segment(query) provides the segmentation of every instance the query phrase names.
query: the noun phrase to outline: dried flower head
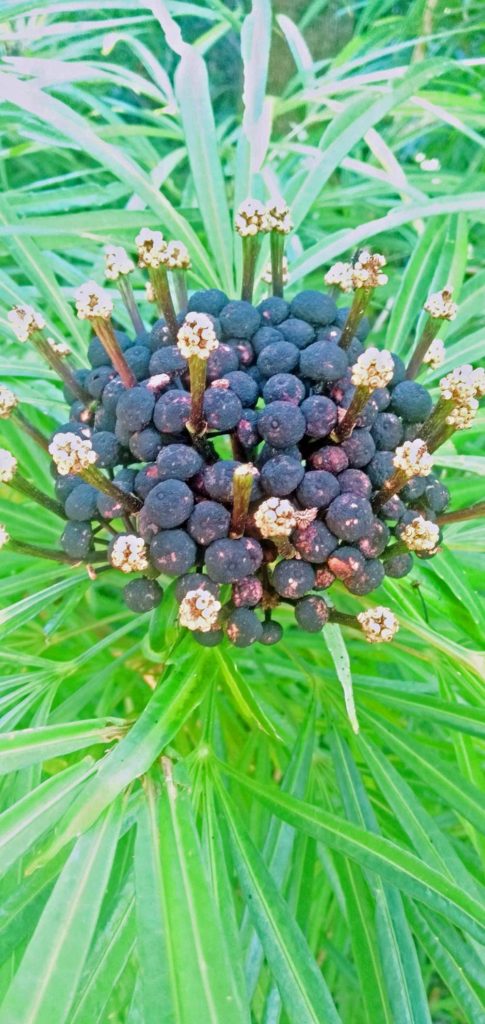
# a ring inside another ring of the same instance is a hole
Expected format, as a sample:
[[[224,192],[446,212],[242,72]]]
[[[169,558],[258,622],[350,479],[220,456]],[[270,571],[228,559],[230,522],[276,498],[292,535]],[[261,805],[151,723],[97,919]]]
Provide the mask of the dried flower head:
[[[407,441],[402,445],[396,448],[393,463],[395,468],[404,472],[409,477],[416,476],[427,476],[431,471],[433,463],[432,457],[429,453],[424,439],[418,438],[412,441]]]
[[[0,449],[0,483],[10,483],[14,476],[17,469],[17,459],[6,449]]]
[[[108,280],[116,281],[121,276],[129,275],[135,268],[135,264],[129,256],[124,247],[111,245],[105,249],[105,275]]]
[[[424,552],[430,553],[435,551],[439,542],[440,530],[437,524],[418,515],[400,531],[400,537],[411,551]]]
[[[89,439],[80,437],[72,432],[57,433],[48,447],[59,474],[63,476],[70,474],[79,474],[96,462],[96,454]]]
[[[216,628],[219,613],[221,609],[221,603],[203,585],[195,589],[187,592],[180,605],[179,614],[179,624],[193,631],[208,632]]]
[[[180,241],[172,240],[166,244],[166,247],[161,254],[160,262],[169,270],[188,270],[191,265],[190,255],[186,246]]]
[[[70,355],[72,351],[70,347],[64,342],[56,342],[52,337],[48,337],[47,341],[53,353],[63,358],[64,358]]]
[[[485,397],[485,369],[481,367],[473,370],[472,373],[472,377],[475,395],[475,397],[480,398]]]
[[[267,230],[274,231],[280,234],[289,234],[293,228],[289,207],[283,200],[273,199],[266,204]]]
[[[424,305],[424,309],[432,319],[454,320],[457,313],[457,307],[456,303],[452,301],[452,288],[448,285],[440,291],[431,294],[426,301]]]
[[[377,643],[390,642],[399,629],[399,624],[397,618],[390,609],[383,606],[376,607],[362,612],[356,615],[366,639],[370,643]]]
[[[33,307],[27,304],[16,306],[8,312],[7,317],[18,340],[25,343],[35,332],[40,331],[46,326],[45,321],[41,314],[35,311]]]
[[[19,401],[16,395],[9,389],[1,385],[0,386],[0,419],[5,419],[9,418],[11,414],[17,406]]]
[[[471,398],[459,405],[455,406],[446,417],[446,425],[453,426],[456,430],[465,429],[471,426],[475,418],[479,403],[475,398]]]
[[[4,525],[0,523],[0,550],[10,541],[10,537]]]
[[[423,358],[423,362],[431,367],[431,369],[438,369],[444,361],[445,355],[445,349],[443,341],[439,338],[435,338],[431,343],[426,353]]]
[[[251,237],[256,235],[261,232],[265,232],[269,230],[267,214],[264,204],[257,199],[247,198],[238,208],[235,218],[235,227],[238,234],[242,237]]]
[[[265,267],[261,278],[264,283],[271,285],[273,280],[272,271],[272,267],[270,262],[268,262]],[[282,265],[282,282],[284,285],[288,284],[289,279],[288,264],[287,256],[283,256]]]
[[[386,387],[391,380],[393,376],[395,368],[391,353],[385,350],[381,351],[374,347],[369,347],[366,351],[361,354],[352,368],[351,381],[357,387],[363,387],[370,390]]]
[[[388,278],[386,274],[382,273],[382,269],[386,264],[386,259],[382,254],[376,253],[372,253],[368,250],[361,250],[353,264],[352,269],[352,279],[354,289],[364,288],[365,289],[372,289],[387,284]]]
[[[86,319],[90,320],[98,318],[108,320],[111,316],[113,309],[113,302],[107,293],[94,280],[89,280],[79,287],[75,293],[75,299],[78,319]]]
[[[188,312],[183,323],[177,334],[177,346],[182,356],[187,359],[197,355],[200,359],[208,359],[212,351],[218,348],[219,344],[211,318],[204,313]]]
[[[263,537],[268,538],[289,536],[292,532],[297,524],[297,511],[290,501],[286,499],[275,497],[270,497],[261,503],[254,515],[254,521],[257,528]]]
[[[159,267],[162,262],[162,258],[166,248],[167,244],[161,231],[154,231],[143,227],[135,239],[138,253],[138,263],[140,267],[148,267],[155,269]]]
[[[328,270],[324,277],[325,284],[332,287],[337,287],[343,292],[351,292],[354,286],[353,281],[353,265],[349,262],[338,261]]]
[[[480,378],[469,364],[457,368],[441,379],[440,384],[441,399],[447,402],[453,402],[454,406],[446,417],[446,423],[458,429],[463,429],[470,426],[479,405],[475,395],[480,392]]]
[[[119,569],[124,573],[143,571],[148,568],[148,562],[146,545],[144,540],[139,536],[128,534],[122,534],[111,543],[109,559],[113,567]]]

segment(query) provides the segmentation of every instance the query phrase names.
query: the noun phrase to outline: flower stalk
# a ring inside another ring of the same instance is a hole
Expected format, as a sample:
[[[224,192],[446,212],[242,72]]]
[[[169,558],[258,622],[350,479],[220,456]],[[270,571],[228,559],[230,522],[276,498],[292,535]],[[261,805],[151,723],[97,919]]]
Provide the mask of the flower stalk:
[[[424,309],[428,314],[423,330],[412,355],[406,371],[406,379],[415,379],[423,363],[426,359],[427,354],[441,327],[442,322],[446,320],[450,321],[456,318],[457,306],[452,300],[452,289],[447,286],[439,292],[431,294],[424,305]]]
[[[232,482],[233,494],[233,507],[231,517],[230,536],[233,538],[238,538],[243,536],[248,516],[254,478],[259,474],[257,470],[252,464],[248,463],[236,468],[234,473]]]

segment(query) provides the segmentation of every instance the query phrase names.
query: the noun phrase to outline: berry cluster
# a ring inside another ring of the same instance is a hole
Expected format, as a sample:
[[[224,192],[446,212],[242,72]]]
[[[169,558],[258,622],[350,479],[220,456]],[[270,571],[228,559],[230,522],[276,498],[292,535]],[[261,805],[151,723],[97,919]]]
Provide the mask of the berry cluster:
[[[442,321],[456,315],[449,288],[428,298],[428,320],[407,368],[398,356],[365,344],[370,326],[364,314],[374,289],[386,283],[383,257],[363,249],[351,263],[338,263],[325,275],[331,294],[309,289],[286,301],[282,293],[284,259],[282,241],[291,226],[286,206],[246,201],[235,221],[245,249],[243,299],[235,300],[215,289],[187,294],[185,276],[191,260],[183,246],[145,228],[137,238],[139,265],[149,270],[151,297],[164,314],[146,331],[128,279],[135,265],[123,249],[111,246],[106,255],[106,276],[117,284],[134,325],[133,337],[116,329],[112,323],[113,301],[93,280],[77,291],[77,315],[93,324],[87,368],[73,371],[44,332],[44,319],[30,307],[15,307],[9,318],[20,340],[30,339],[62,376],[70,414],[49,439],[43,439],[20,411],[14,394],[0,387],[0,416],[12,415],[52,457],[56,500],[43,496],[19,474],[16,459],[7,451],[0,452],[0,481],[20,489],[66,519],[58,553],[11,541],[14,547],[70,562],[103,563],[131,577],[124,590],[126,604],[134,612],[150,612],[164,596],[160,578],[174,578],[180,623],[203,646],[217,645],[225,635],[235,647],[276,643],[283,634],[274,612],[282,604],[292,605],[297,625],[310,632],[320,631],[329,619],[355,627],[372,643],[391,640],[398,627],[392,611],[377,605],[353,617],[336,611],[322,596],[337,580],[350,594],[363,596],[377,589],[385,577],[402,578],[412,569],[413,555],[422,560],[437,554],[449,493],[432,471],[432,452],[455,430],[468,426],[484,388],[484,373],[465,366],[443,378],[437,403],[416,377],[424,364],[438,365],[443,345],[436,336]],[[258,234],[270,232],[273,276],[278,292],[252,305]],[[337,292],[354,292],[350,308],[337,307]],[[0,527],[0,545],[10,539]]]

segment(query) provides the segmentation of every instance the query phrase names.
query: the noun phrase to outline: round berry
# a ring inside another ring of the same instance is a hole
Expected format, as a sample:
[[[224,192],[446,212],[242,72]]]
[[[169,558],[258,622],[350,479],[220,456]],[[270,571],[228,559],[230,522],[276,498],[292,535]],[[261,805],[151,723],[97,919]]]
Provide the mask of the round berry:
[[[269,459],[263,466],[261,472],[261,485],[266,494],[277,497],[283,497],[295,490],[302,479],[304,475],[304,468],[301,462],[286,455],[282,454]]]
[[[188,519],[193,509],[194,499],[192,492],[185,482],[177,480],[167,480],[159,483],[150,491],[145,500],[145,509],[152,522],[164,529],[170,529],[179,525]]]
[[[290,318],[279,324],[278,329],[284,337],[285,341],[290,343],[300,350],[305,348],[314,340],[315,334],[313,327],[303,319]]]
[[[381,508],[381,514],[385,519],[394,520],[400,520],[405,511],[405,506],[397,494],[391,497]]]
[[[237,437],[240,443],[246,448],[251,448],[255,446],[259,443],[260,439],[257,427],[257,413],[252,409],[244,409],[236,429]]]
[[[150,375],[166,374],[170,375],[181,374],[187,369],[187,362],[181,354],[176,344],[157,349],[150,358],[149,369]]]
[[[163,590],[155,580],[145,579],[140,578],[132,580],[124,587],[123,594],[125,602],[129,609],[133,611],[142,613],[151,611],[160,604],[163,596]]]
[[[102,397],[102,405],[106,412],[113,414],[116,412],[117,406],[119,399],[127,390],[119,377],[115,377],[109,381],[104,389]]]
[[[385,574],[383,564],[377,559],[368,559],[365,563],[364,568],[359,572],[345,581],[346,588],[353,594],[361,596],[369,593],[374,590],[382,583]]]
[[[221,311],[220,316],[221,329],[225,337],[233,337],[245,339],[250,339],[260,325],[261,321],[260,313],[248,302],[243,300],[235,300],[227,303]]]
[[[325,601],[320,597],[313,595],[308,596],[297,602],[295,609],[295,617],[298,624],[303,630],[311,633],[320,631],[329,619],[329,609]]]
[[[150,423],[155,404],[154,394],[147,388],[136,386],[125,391],[119,396],[116,408],[117,421],[128,430],[132,432],[139,431],[145,427]]]
[[[247,608],[236,608],[230,614],[226,622],[225,629],[228,638],[233,645],[240,648],[248,647],[261,638],[262,634],[262,625],[254,611]]]
[[[282,298],[274,296],[272,296],[263,300],[257,307],[264,324],[279,324],[288,317],[290,309],[289,303]]]
[[[144,500],[148,494],[159,481],[157,469],[155,463],[145,465],[136,475],[134,483],[134,490],[137,495]]]
[[[401,444],[404,432],[401,420],[394,413],[388,412],[383,412],[378,414],[374,423],[371,431],[377,450],[381,450],[394,451],[397,446]]]
[[[234,370],[224,374],[224,380],[228,381],[232,392],[235,393],[244,407],[248,408],[255,404],[259,395],[259,388],[257,382],[245,372],[240,370]]]
[[[283,636],[283,630],[280,624],[272,620],[262,623],[262,633],[258,642],[266,646],[271,646],[279,642]]]
[[[89,523],[80,521],[72,521],[67,523],[61,537],[61,545],[65,553],[73,558],[80,559],[86,559],[93,552],[93,532]]]
[[[305,419],[299,408],[287,402],[279,401],[273,401],[258,414],[258,429],[261,437],[274,447],[279,448],[286,448],[297,443],[304,436],[306,424]]]
[[[115,372],[112,368],[105,366],[101,366],[89,372],[85,380],[84,385],[92,398],[99,400],[101,397],[106,386],[115,376]]]
[[[315,578],[315,574],[311,565],[307,562],[294,559],[280,561],[276,566],[272,575],[272,584],[277,593],[281,596],[292,599],[300,598],[313,588]]]
[[[112,366],[110,358],[100,340],[94,335],[88,346],[87,357],[92,368],[97,368],[101,366]]]
[[[299,405],[305,397],[306,390],[304,385],[295,374],[285,373],[276,373],[267,380],[263,387],[263,397],[267,405],[275,401],[280,401],[289,402],[295,405]]]
[[[162,395],[158,400],[155,406],[153,417],[156,426],[161,433],[168,434],[178,434],[183,430],[190,415],[191,407],[191,398],[189,393],[178,390],[172,390]]]
[[[129,441],[129,448],[134,457],[140,461],[151,462],[155,461],[161,448],[161,440],[159,432],[150,426],[132,434]]]
[[[297,551],[305,561],[318,564],[325,562],[330,554],[335,550],[338,542],[336,538],[325,525],[320,520],[317,520],[305,526],[298,527],[292,534],[292,542]]]
[[[220,344],[217,349],[211,352],[207,361],[207,379],[209,383],[221,378],[229,372],[238,371],[240,362],[238,353],[236,349],[227,344]]]
[[[203,471],[203,482],[204,488],[209,497],[218,501],[228,502],[232,500],[233,488],[233,476],[240,463],[233,460],[224,460],[205,467]]]
[[[94,416],[93,426],[94,432],[101,431],[106,431],[115,432],[116,418],[115,414],[107,411],[102,404],[97,406]]]
[[[193,292],[189,299],[187,307],[188,311],[204,313],[218,318],[222,310],[229,302],[227,295],[222,291],[218,289],[211,289]]]
[[[187,524],[187,529],[190,535],[198,544],[205,546],[228,535],[230,523],[230,512],[220,503],[208,500],[196,504]]]
[[[314,395],[305,399],[302,403],[300,408],[305,417],[306,423],[306,433],[313,438],[322,438],[327,436],[335,427],[337,420],[337,407],[331,399],[320,395]]]
[[[263,587],[261,581],[255,576],[248,576],[233,584],[232,591],[232,598],[233,604],[237,607],[253,607],[257,606],[263,595]]]
[[[338,482],[334,476],[327,472],[322,470],[307,472],[297,490],[297,499],[303,508],[327,508],[336,498],[340,490]]]
[[[390,403],[391,396],[390,392],[388,388],[379,388],[374,391],[372,395],[373,400],[377,407],[379,412],[382,412],[386,410]]]
[[[242,415],[242,405],[236,394],[230,390],[215,388],[210,388],[205,391],[203,410],[205,419],[209,429],[226,432],[232,430],[238,423]]]
[[[422,385],[414,381],[408,380],[403,380],[392,390],[391,408],[394,413],[401,417],[408,423],[414,423],[423,422],[428,416],[431,411],[432,405],[432,397]]]
[[[394,453],[385,451],[379,451],[373,457],[366,467],[366,471],[373,486],[377,489],[381,488],[394,471]]]
[[[68,495],[65,504],[65,512],[68,519],[79,521],[89,521],[97,516],[97,503],[98,493],[95,488],[86,483],[82,483]]]
[[[200,645],[208,648],[217,646],[223,641],[223,631],[220,629],[213,629],[206,632],[194,631],[191,634],[192,638]]]
[[[99,468],[113,468],[119,463],[120,457],[120,446],[115,434],[109,431],[98,431],[93,433],[91,441],[93,449],[97,456],[96,463]]]
[[[356,496],[369,499],[372,492],[372,486],[368,476],[362,470],[350,468],[339,475],[339,482],[341,493],[350,493]]]
[[[328,567],[335,577],[345,583],[363,572],[365,565],[365,558],[358,549],[351,546],[341,546],[329,556]]]
[[[343,473],[348,468],[348,458],[341,446],[333,446],[329,445],[323,447],[312,454],[309,460],[314,470],[324,470],[335,475]]]
[[[148,376],[151,353],[149,349],[144,345],[140,344],[136,344],[129,347],[125,352],[125,360],[138,381],[142,381]]]
[[[326,326],[332,324],[335,318],[337,311],[337,307],[333,299],[327,294],[322,293],[316,290],[308,290],[300,292],[294,299],[291,304],[291,315],[319,326]]]
[[[406,368],[404,363],[400,357],[393,353],[391,353],[392,360],[394,365],[394,372],[389,386],[393,388],[400,383],[405,380],[406,376]]]
[[[323,567],[316,570],[314,590],[322,590],[329,589],[335,580],[335,576],[328,567]]]
[[[150,543],[150,560],[159,572],[171,576],[179,576],[187,572],[194,565],[197,551],[195,543],[183,529],[170,529],[159,532]]]
[[[65,476],[57,476],[54,482],[55,494],[59,501],[64,502],[68,496],[75,488],[83,483],[81,478],[73,474],[69,474]]]
[[[407,553],[395,556],[385,560],[384,565],[384,571],[386,576],[399,579],[409,574],[413,567],[413,560],[411,554]]]
[[[262,326],[256,331],[251,340],[251,344],[256,355],[259,356],[264,348],[272,344],[281,343],[284,341],[283,335],[277,330],[269,326]]]
[[[431,475],[426,478],[426,485],[424,495],[425,500],[430,509],[438,514],[444,511],[449,503],[450,498],[450,494],[447,488],[435,477]]]
[[[302,376],[314,381],[323,381],[332,382],[338,380],[346,372],[348,361],[345,352],[336,344],[332,342],[317,342],[302,351],[300,358],[300,371]]]
[[[352,436],[343,442],[342,446],[348,458],[350,467],[355,468],[360,468],[367,465],[373,457],[376,449],[374,441],[369,431],[364,429],[354,429]]]
[[[386,524],[376,517],[375,517],[368,532],[358,542],[358,547],[366,559],[376,558],[383,553],[390,539],[390,531]]]
[[[233,583],[253,573],[253,568],[250,556],[242,539],[222,539],[214,542],[208,547],[205,553],[205,563],[208,574],[213,581],[222,584]]]
[[[259,541],[251,537],[244,537],[240,539],[243,546],[250,561],[251,567],[251,574],[257,572],[261,565],[263,560],[263,550]]]
[[[203,466],[203,460],[199,453],[194,449],[186,445],[178,444],[170,444],[163,448],[160,452],[157,458],[157,468],[160,481],[171,479],[176,479],[186,481],[200,472]]]
[[[257,362],[257,366],[259,370],[264,377],[268,378],[278,373],[289,373],[297,367],[299,359],[299,352],[296,346],[286,341],[279,342],[265,346],[258,357]]]
[[[328,510],[326,518],[326,524],[335,535],[348,542],[357,541],[367,534],[373,522],[373,514],[372,507],[366,499],[349,494],[341,494],[333,501]]]

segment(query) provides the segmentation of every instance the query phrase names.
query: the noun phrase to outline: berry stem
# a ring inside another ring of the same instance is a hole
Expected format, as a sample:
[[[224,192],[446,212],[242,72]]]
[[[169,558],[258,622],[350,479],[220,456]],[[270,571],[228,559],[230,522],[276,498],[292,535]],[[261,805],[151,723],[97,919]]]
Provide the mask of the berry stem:
[[[422,431],[422,435],[428,446],[428,450],[432,452],[443,443],[454,432],[454,428],[446,422],[448,416],[455,406],[453,401],[440,398],[435,405],[429,416],[423,425]]]
[[[352,434],[358,417],[365,407],[372,393],[372,389],[360,386],[356,388],[348,408],[342,420],[337,426],[335,430],[336,441],[342,441],[347,440]]]
[[[252,236],[247,236],[242,239],[243,253],[243,277],[242,284],[241,299],[250,302],[252,301],[257,260],[261,246],[261,239],[259,234]]]
[[[254,468],[249,465],[238,467],[233,476],[233,504],[230,533],[231,538],[238,538],[243,536],[246,524],[249,508],[254,476]]]
[[[34,501],[61,518],[66,519],[63,507],[60,503],[46,495],[42,491],[29,481],[23,477],[20,473],[16,472],[9,485],[15,490]]]
[[[188,300],[186,270],[181,269],[172,270],[172,279],[174,286],[178,311],[181,312],[187,310]]]
[[[417,342],[406,371],[406,378],[412,380],[416,378],[422,365],[425,356],[432,342],[436,337],[441,326],[442,320],[428,316],[420,337]]]
[[[465,521],[485,516],[485,500],[468,507],[437,516],[436,521],[437,525],[447,525],[456,522]]]
[[[271,268],[272,280],[272,292],[275,297],[283,297],[284,290],[283,273],[283,265],[285,242],[285,236],[280,232],[272,231],[270,235]]]
[[[403,554],[407,554],[411,553],[409,548],[404,541],[397,541],[392,544],[382,553],[381,557],[381,561],[386,562],[393,557],[398,556]]]
[[[60,355],[53,350],[47,339],[41,331],[34,331],[31,336],[34,346],[44,360],[46,361],[74,395],[85,404],[91,401],[90,396],[84,389],[76,378],[72,370],[63,360]]]
[[[117,283],[122,299],[131,319],[136,335],[144,334],[144,325],[139,312],[136,302],[132,286],[130,281],[126,275],[119,275]]]
[[[195,355],[188,358],[190,382],[191,404],[191,411],[189,420],[187,423],[187,428],[194,436],[200,436],[205,433],[207,425],[204,419],[203,412],[203,406],[206,382],[207,360]]]
[[[178,325],[175,310],[169,285],[167,271],[162,265],[157,268],[149,268],[149,274],[155,298],[159,311],[164,317],[170,334],[175,344],[178,330]]]
[[[372,504],[374,512],[379,512],[382,508],[393,495],[397,493],[405,486],[408,481],[408,476],[402,469],[396,469],[373,499]]]
[[[92,319],[93,327],[98,338],[109,357],[113,366],[119,375],[124,385],[129,388],[134,387],[137,383],[135,375],[127,363],[117,340],[110,320],[103,319],[102,317],[96,317]]]
[[[32,557],[37,557],[51,560],[62,563],[74,565],[78,565],[81,560],[73,558],[63,552],[51,550],[46,548],[21,541],[10,539],[8,547],[17,553],[28,555]],[[104,555],[94,556],[93,561],[107,561]]]
[[[115,483],[108,479],[98,467],[94,466],[89,466],[81,471],[80,475],[84,481],[88,483],[100,491],[116,499],[129,513],[136,513],[140,511],[143,504],[140,499],[131,493],[127,493],[120,489]]]
[[[356,616],[346,613],[340,612],[333,608],[329,610],[329,622],[350,627],[361,632],[361,627]]]
[[[370,297],[371,289],[361,288],[357,288],[354,294],[353,301],[346,320],[339,343],[340,347],[345,350],[349,347],[357,327],[365,313]]]

